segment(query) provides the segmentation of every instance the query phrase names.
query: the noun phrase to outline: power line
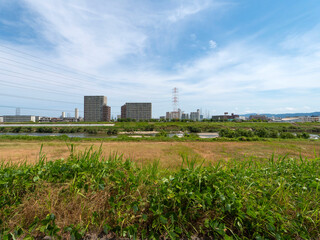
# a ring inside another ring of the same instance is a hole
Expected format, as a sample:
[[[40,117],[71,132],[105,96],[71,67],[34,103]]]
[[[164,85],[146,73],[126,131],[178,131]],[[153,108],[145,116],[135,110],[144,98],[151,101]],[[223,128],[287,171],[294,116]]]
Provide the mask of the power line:
[[[40,81],[39,76],[35,76],[23,73],[17,72],[18,71],[13,71],[6,69],[0,69],[0,70],[16,74],[23,75],[25,79],[30,79],[28,80],[43,82],[47,84],[49,82],[57,86],[61,86],[65,88],[67,86],[66,82],[62,82],[50,79],[51,80],[41,80]],[[97,89],[91,88],[87,86],[83,87],[76,86],[71,84],[72,85],[68,84],[73,88],[78,89],[83,91],[86,90],[97,91]],[[31,69],[27,67],[23,66],[23,68],[28,69],[30,69],[27,71],[30,71],[42,74],[47,74],[46,72],[42,72]],[[5,64],[20,68],[20,66],[16,66],[16,65],[1,61],[0,62],[1,62]],[[73,79],[77,79],[76,78],[64,77],[66,79],[72,79],[73,83],[74,82]],[[50,75],[54,75],[56,74],[54,73],[49,73]],[[64,76],[58,73],[56,75],[59,75]],[[43,70],[40,68],[42,71],[46,71],[47,70]],[[12,76],[15,77],[17,76]]]
[[[0,96],[5,96],[17,98],[26,99],[36,100],[43,101],[56,102],[69,104],[82,105],[84,104],[82,103],[76,102],[72,102],[57,100],[41,98],[32,97],[16,95],[3,93],[0,93]],[[115,108],[119,108],[122,106],[115,106],[111,105],[110,107]],[[162,103],[160,102],[151,102],[154,103]]]
[[[59,90],[53,91],[55,90],[49,90],[45,88],[36,87],[23,84],[21,84],[17,85],[11,82],[3,80],[0,80],[3,86],[4,85],[11,87],[17,88],[28,89],[32,89],[39,90],[51,93],[63,95],[68,94],[68,96],[80,96],[82,97],[85,95],[83,94],[78,94],[72,93],[72,94],[69,92]],[[21,80],[26,80],[30,79],[33,80],[32,78],[24,77],[24,78],[10,74],[2,73],[1,74],[16,78],[23,79]],[[167,103],[170,101],[157,101],[155,102],[151,100],[146,100],[156,104],[157,103]],[[8,71],[18,74],[22,75],[24,74],[17,73],[12,71]],[[56,100],[49,100],[51,101],[55,101]],[[56,101],[58,102],[63,102],[61,101]],[[72,103],[70,102],[65,102],[68,103]],[[73,104],[77,104],[79,103],[75,103]],[[119,107],[121,106],[117,106],[115,107]],[[0,70],[4,70],[2,69],[0,69]],[[40,98],[39,100],[41,100]]]
[[[76,95],[79,96],[84,96],[81,94],[76,94],[72,93],[72,95],[71,94],[70,92],[60,91],[62,90],[57,91],[53,90],[49,90],[45,88],[37,87],[30,86],[19,83],[19,85],[14,84],[11,82],[3,80],[1,80],[1,84],[3,85],[7,85],[7,86],[16,88],[29,89],[40,90],[45,92],[57,94],[61,95],[65,95],[67,94],[69,96]],[[24,78],[8,74],[3,73],[1,74],[6,75],[12,77],[18,78],[24,80],[26,79]]]
[[[79,103],[71,102],[56,100],[49,99],[39,98],[31,97],[21,96],[9,94],[0,93],[0,96],[5,96],[17,98],[28,99],[37,100],[46,101],[53,102],[57,102],[69,104],[73,104],[80,105],[80,104],[82,105],[83,103]]]
[[[19,107],[21,109],[37,110],[48,111],[63,112],[63,111],[66,112],[74,112],[74,110],[65,110],[49,109],[37,108],[23,107]],[[13,106],[6,106],[0,105],[1,108],[12,108],[16,109],[18,107]],[[82,112],[84,111],[80,111],[78,112]]]
[[[0,57],[0,59],[2,59],[16,63],[17,63],[23,66],[24,69],[28,69],[30,71],[39,73],[44,74],[48,74],[54,76],[59,76],[59,78],[63,78],[66,79],[71,80],[74,82],[76,81],[88,84],[84,81],[79,81],[79,79],[77,78],[72,77],[68,76],[64,76],[63,74],[52,71],[45,69],[37,67],[27,64],[23,63],[7,58]],[[2,63],[12,66],[17,67],[17,65],[2,61],[0,61]],[[34,68],[40,70],[42,71],[38,71],[31,69]],[[57,81],[51,80],[51,82],[59,82]],[[64,81],[63,84],[66,84]],[[74,88],[74,85],[70,85],[73,86]],[[93,90],[92,88],[89,89]],[[20,65],[19,68],[21,68]],[[59,83],[61,83],[60,81]],[[87,87],[86,89],[88,89]],[[95,88],[94,90],[96,90]],[[26,67],[27,66],[29,67]]]
[[[72,82],[76,82],[83,83],[87,84],[88,81],[82,80],[81,79],[66,75],[62,74],[62,73],[50,70],[44,68],[38,67],[28,64],[14,60],[10,59],[11,58],[0,57],[0,59],[3,59],[7,61],[13,62],[19,64],[23,66],[23,68],[27,69],[30,71],[39,73],[44,74],[42,73],[48,74],[52,76],[59,76],[59,78],[63,78],[68,80],[72,80]],[[2,63],[13,66],[17,67],[17,65],[2,61],[0,61]],[[108,83],[108,87],[111,88],[116,88],[109,84]],[[96,89],[90,88],[89,89],[96,91]],[[41,72],[34,70],[35,69],[37,69],[41,71]],[[5,53],[10,55],[10,53],[5,52]],[[20,65],[19,68],[21,68]],[[64,82],[63,82],[64,84],[66,83]],[[88,87],[85,88],[88,89]],[[17,55],[12,55],[15,56]],[[75,85],[70,85],[73,86]],[[0,51],[1,53],[1,49]],[[32,69],[33,67],[34,69]],[[55,82],[57,82],[56,80]]]
[[[46,66],[51,67],[53,66],[42,62],[45,61],[50,63],[52,64],[59,67],[59,68],[64,70],[65,71],[70,72],[74,74],[80,75],[88,77],[93,78],[100,81],[101,80],[106,80],[106,79],[99,76],[96,76],[92,74],[69,67],[63,66],[65,65],[58,64],[47,59],[41,58],[37,56],[32,55],[28,53],[23,52],[23,51],[12,48],[7,46],[1,45],[0,46],[2,47],[19,53],[24,55],[29,56],[33,58],[43,60],[43,61],[39,61],[32,59],[29,58],[30,60]],[[3,51],[0,50],[0,51],[13,56],[21,57],[14,54]]]
[[[31,54],[13,48],[8,46],[0,45],[0,47],[8,49],[24,55],[32,57],[33,59],[27,58],[34,62],[36,62],[43,65],[48,67],[53,68],[52,64],[59,67],[59,68],[71,73],[74,74],[87,77],[93,78],[99,81],[104,81],[107,79],[104,77],[96,76],[92,74],[69,67],[59,64],[56,63],[40,57],[35,56]],[[36,68],[40,70],[52,72],[50,73],[54,74],[59,75],[69,79],[75,79],[75,80],[80,82],[80,79],[69,76],[65,76],[63,74],[54,72],[54,71],[49,70],[37,67],[22,63],[17,61],[2,57],[2,59],[7,59],[7,60],[22,64]],[[16,56],[20,58],[22,57],[22,56],[14,54],[10,52],[0,50],[0,52],[3,52],[10,55]],[[38,59],[44,60],[42,61],[38,61],[34,59]],[[51,63],[51,65],[44,62],[43,61],[45,61]],[[111,86],[110,84],[107,85]],[[80,87],[75,87],[78,88]],[[87,87],[86,90],[88,89]]]
[[[37,78],[34,76],[22,73],[21,73],[14,71],[9,70],[0,68],[1,71],[3,71],[11,73],[18,74],[23,76],[25,80],[28,79],[34,81],[34,80],[45,83],[48,83],[49,81],[42,80]],[[59,86],[63,86],[62,82],[61,84],[53,84]]]
[[[68,86],[64,83],[62,83],[52,80],[42,80],[34,76],[27,74],[18,72],[5,69],[2,69],[0,68],[1,71],[3,71],[16,74],[23,75],[25,79],[29,79],[33,81],[43,82],[44,83],[48,84],[48,82],[54,85],[62,87],[66,87]],[[83,88],[76,86],[72,86],[72,88],[76,88],[82,90],[83,90]]]
[[[47,60],[22,51],[6,46],[0,45],[2,47],[13,51],[20,54],[14,54],[14,53],[1,50],[0,51],[6,54],[30,60],[30,61],[41,64],[43,66],[47,66],[44,68],[34,66],[7,58],[1,57],[0,58],[9,61],[14,62],[21,65],[26,69],[31,69],[25,66],[27,66],[44,72],[40,72],[35,70],[30,71],[35,72],[42,74],[48,74],[48,72],[52,75],[60,76],[63,78],[77,81],[78,82],[84,82],[83,80],[66,75],[47,69],[47,67],[57,69],[56,65],[57,67],[63,71],[68,72],[72,74],[87,78],[93,78],[99,81],[107,79],[101,77],[72,68],[61,65]],[[27,89],[35,89],[47,92],[58,94],[65,94],[72,95],[68,92],[58,90],[54,90],[43,88],[19,84],[19,86],[7,81],[1,80],[2,84],[11,87],[15,87]],[[34,76],[18,72],[11,71],[6,69],[0,69],[0,70],[16,74],[24,76],[23,77],[12,75],[5,73],[1,73],[4,75],[25,80],[29,80],[47,83],[48,85],[48,81],[41,80]],[[64,87],[67,86],[65,82],[61,83],[60,81],[50,80],[51,84]],[[54,100],[35,98],[31,98],[35,100],[54,101]],[[74,89],[75,88],[83,90],[83,88],[77,86],[71,85]],[[21,67],[9,63],[1,61],[3,63],[17,67]],[[154,103],[166,103],[169,101],[159,101]],[[83,96],[83,94],[77,94],[71,93],[74,95]],[[55,101],[60,102],[66,103],[68,102],[62,101]],[[119,106],[110,106],[113,107],[121,107]],[[89,88],[85,88],[86,91]],[[29,57],[21,56],[24,55]],[[42,59],[42,61],[37,60]],[[17,97],[12,95],[11,95],[13,97]],[[48,64],[48,62],[52,64]]]

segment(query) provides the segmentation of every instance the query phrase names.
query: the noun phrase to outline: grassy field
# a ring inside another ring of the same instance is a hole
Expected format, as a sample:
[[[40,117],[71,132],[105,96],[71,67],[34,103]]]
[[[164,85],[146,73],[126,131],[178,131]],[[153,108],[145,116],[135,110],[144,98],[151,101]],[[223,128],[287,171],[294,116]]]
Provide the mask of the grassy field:
[[[236,159],[240,160],[248,157],[252,157],[256,159],[262,159],[273,154],[277,157],[288,154],[288,157],[292,157],[299,158],[300,156],[305,157],[312,158],[316,152],[318,154],[320,150],[320,141],[302,140],[303,141],[295,140],[279,140],[265,141],[243,142],[186,142],[118,142],[84,141],[73,143],[79,151],[83,151],[92,146],[97,150],[100,146],[105,153],[111,153],[123,154],[125,158],[129,158],[141,165],[158,160],[163,167],[168,168],[176,168],[181,162],[181,154],[187,154],[191,157],[200,160],[205,158],[205,164],[207,164],[221,160],[225,160]],[[69,148],[67,143],[63,141],[50,141],[44,142],[40,140],[27,141],[27,140],[14,141],[8,140],[2,140],[0,143],[0,160],[4,162],[20,163],[26,161],[33,164],[36,161],[40,147],[43,145],[43,151],[46,155],[48,160],[53,160],[61,158],[67,158],[69,154]]]
[[[217,127],[228,129],[223,132],[231,138],[201,139],[193,135],[183,138],[171,138],[163,136],[136,139],[124,136],[113,139],[88,139],[61,137],[0,136],[0,239],[43,239],[46,235],[56,239],[96,239],[100,238],[161,239],[178,239],[195,237],[217,239],[320,239],[320,157],[320,141],[301,138],[289,139],[261,137],[257,135],[244,137],[236,134],[251,134],[250,123],[236,127],[237,123],[208,123],[211,130]],[[189,128],[181,123],[165,123],[166,131],[170,131],[178,127]],[[272,134],[272,129],[265,130],[255,125],[257,134]],[[303,126],[303,132],[307,129],[318,129],[318,125],[308,124]],[[287,130],[298,131],[288,124],[285,128],[284,134]],[[154,123],[128,123],[137,128],[142,124]],[[274,125],[274,129],[283,131],[284,126]],[[208,130],[207,125],[201,125],[201,131]],[[132,131],[130,126],[126,125],[126,130]]]
[[[138,157],[133,161],[126,157],[108,153],[106,145],[96,149],[90,148],[85,151],[77,151],[73,145],[69,145],[69,155],[65,158],[47,162],[44,154],[50,146],[45,145],[39,155],[38,160],[32,164],[15,164],[3,163],[0,167],[0,239],[41,239],[45,236],[50,236],[56,239],[96,239],[100,237],[127,237],[133,239],[176,239],[196,237],[209,237],[213,239],[320,239],[320,217],[320,157],[312,155],[318,146],[306,144],[299,145],[289,141],[280,143],[283,149],[289,149],[298,153],[301,149],[306,148],[303,153],[308,154],[309,158],[299,157],[276,157],[264,151],[264,159],[254,154],[265,146],[270,150],[278,148],[280,144],[255,142],[256,145],[235,145],[238,150],[228,143],[208,146],[186,145],[165,145],[164,150],[171,154],[171,163],[178,161],[178,165],[173,168],[165,168],[166,161],[150,161],[139,165]],[[208,160],[211,164],[203,164],[204,159],[196,157],[201,153],[210,149],[214,152],[230,154],[228,161]],[[24,148],[23,144],[18,146],[6,146],[1,148],[14,150]],[[145,147],[145,152],[152,151],[156,146]],[[174,152],[186,153],[178,158]],[[249,150],[251,157],[245,157],[244,153]],[[129,146],[122,146],[124,151],[130,149]],[[130,148],[137,150],[137,144]],[[89,147],[80,145],[76,148]],[[192,153],[198,151],[193,158]]]

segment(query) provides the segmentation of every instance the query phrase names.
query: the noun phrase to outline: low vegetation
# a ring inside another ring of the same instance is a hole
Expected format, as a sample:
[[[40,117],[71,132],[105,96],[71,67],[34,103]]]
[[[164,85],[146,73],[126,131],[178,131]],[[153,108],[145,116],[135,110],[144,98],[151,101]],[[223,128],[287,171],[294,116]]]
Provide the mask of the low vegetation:
[[[310,134],[306,133],[307,132],[297,133],[293,133],[286,131],[280,130],[273,130],[275,129],[270,130],[266,128],[257,128],[253,130],[239,129],[233,130],[226,128],[219,130],[219,135],[220,137],[233,138],[237,138],[240,140],[246,140],[254,138],[254,137],[259,138],[274,138],[289,139],[300,138],[304,139],[308,139],[310,138]]]
[[[180,131],[193,133],[206,132],[218,132],[225,129],[236,130],[257,131],[260,129],[265,129],[268,131],[287,132],[294,133],[313,133],[317,134],[320,133],[320,123],[315,122],[313,123],[279,123],[257,122],[116,122],[114,127],[92,126],[80,127],[74,124],[70,127],[61,126],[47,127],[31,127],[27,126],[23,127],[13,127],[8,124],[4,127],[0,127],[0,133],[12,132],[15,133],[73,133],[105,134],[115,135],[121,132],[148,131],[156,131],[160,132],[162,131],[169,132]]]
[[[240,161],[233,160],[220,162],[207,166],[182,154],[183,162],[180,168],[173,170],[163,169],[157,161],[142,167],[137,165],[132,161],[116,154],[104,157],[102,150],[94,151],[90,149],[84,152],[75,152],[73,145],[69,145],[71,155],[66,159],[58,159],[54,161],[48,161],[40,150],[39,160],[35,165],[22,164],[18,165],[2,164],[0,170],[0,239],[29,239],[50,236],[56,239],[64,238],[79,239],[92,236],[98,236],[158,239],[168,238],[175,239],[196,237],[210,237],[214,239],[316,239],[320,237],[320,192],[320,159],[317,155],[312,159],[292,159],[285,156],[276,159],[272,156],[268,159],[262,160],[244,159]]]

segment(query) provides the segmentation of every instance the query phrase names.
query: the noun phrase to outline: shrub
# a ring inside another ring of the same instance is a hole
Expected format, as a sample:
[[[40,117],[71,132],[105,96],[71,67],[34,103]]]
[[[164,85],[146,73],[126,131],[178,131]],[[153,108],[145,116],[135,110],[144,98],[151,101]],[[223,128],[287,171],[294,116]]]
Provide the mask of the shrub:
[[[257,137],[267,138],[269,137],[269,133],[267,129],[263,128],[258,128],[260,129],[256,129],[254,133],[255,133],[255,135],[259,136]]]
[[[107,134],[110,135],[117,135],[118,133],[118,129],[116,128],[108,128],[107,130]]]
[[[53,128],[51,127],[40,127],[38,128],[37,128],[36,132],[41,133],[53,133]]]
[[[287,139],[292,139],[297,137],[292,133],[288,132],[287,132],[281,132],[280,134],[280,138]]]
[[[167,137],[168,135],[168,133],[166,131],[162,130],[160,131],[156,134],[156,137]]]
[[[252,131],[250,130],[241,129],[237,129],[235,132],[235,137],[253,137],[254,135]]]
[[[126,132],[134,132],[136,129],[132,127],[125,127],[124,130]]]
[[[231,130],[227,128],[223,128],[225,129],[221,129],[219,132],[219,136],[222,137],[232,138],[235,137],[235,131]]]
[[[297,134],[297,138],[309,139],[310,138],[310,134],[309,134],[305,132],[301,133],[299,133]]]
[[[269,133],[269,137],[272,138],[278,138],[279,136],[279,135],[278,131],[274,130],[270,130]]]
[[[238,137],[237,140],[240,141],[246,141],[251,140],[246,138],[247,137],[242,136],[240,137]]]
[[[32,127],[24,127],[23,129],[22,127],[22,132],[27,132],[28,133],[32,132]]]
[[[86,132],[90,134],[97,134],[98,132],[99,131],[95,128],[89,127],[91,128],[86,128],[85,131]]]
[[[148,124],[150,125],[145,126],[144,129],[146,131],[153,131],[154,129],[154,125]]]
[[[68,133],[68,132],[67,128],[60,128],[59,131],[59,133]]]
[[[20,132],[22,128],[20,127],[14,127],[12,130],[13,133],[19,133]]]
[[[193,126],[188,126],[188,130],[192,133],[197,133],[201,132],[200,128]]]

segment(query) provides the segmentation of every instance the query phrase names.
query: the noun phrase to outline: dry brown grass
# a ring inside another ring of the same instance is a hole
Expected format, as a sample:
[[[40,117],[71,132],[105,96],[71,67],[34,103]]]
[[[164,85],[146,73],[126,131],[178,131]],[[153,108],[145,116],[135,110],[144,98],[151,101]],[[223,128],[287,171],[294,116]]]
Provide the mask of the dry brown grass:
[[[152,162],[155,160],[159,160],[162,167],[169,168],[174,168],[181,165],[181,154],[188,154],[189,157],[199,159],[205,159],[207,163],[213,162],[218,160],[241,159],[253,156],[257,158],[269,158],[274,152],[275,156],[288,154],[291,157],[299,157],[300,153],[304,157],[313,157],[315,149],[319,154],[320,145],[318,141],[298,141],[286,140],[284,141],[258,142],[106,142],[102,144],[103,151],[106,155],[113,153],[123,154],[125,158],[130,158],[142,165]],[[62,142],[44,142],[44,143],[34,141],[32,142],[20,142],[14,143],[8,142],[0,142],[0,160],[6,162],[20,163],[26,161],[29,163],[36,163],[41,144],[43,144],[43,151],[46,155],[48,160],[53,160],[61,158],[66,158],[69,154],[68,146]],[[75,144],[77,150],[82,151],[93,145],[94,149],[98,149],[102,142],[81,142]]]
[[[58,225],[61,230],[70,225],[78,226],[76,225],[86,226],[90,225],[90,232],[97,233],[103,228],[103,222],[106,221],[110,224],[117,224],[117,221],[121,216],[126,224],[147,224],[138,222],[136,218],[140,216],[135,216],[131,208],[124,208],[112,213],[110,211],[112,207],[109,202],[110,196],[114,195],[115,186],[107,184],[103,191],[92,191],[77,193],[70,190],[71,183],[61,186],[61,184],[52,184],[44,183],[41,188],[39,188],[33,193],[25,196],[21,204],[15,209],[15,213],[8,223],[9,229],[14,229],[14,227],[19,225],[23,228],[30,226],[36,217],[43,220],[48,214],[53,213],[55,214],[57,227]],[[141,185],[135,193],[136,194],[128,196],[124,195],[122,199],[117,199],[124,201],[124,204],[128,204],[138,199],[138,195],[145,198],[148,196],[144,190],[145,185]],[[62,239],[70,239],[70,235],[65,233]],[[95,213],[99,213],[99,218],[95,219],[93,217]],[[140,206],[142,212],[147,206]]]

